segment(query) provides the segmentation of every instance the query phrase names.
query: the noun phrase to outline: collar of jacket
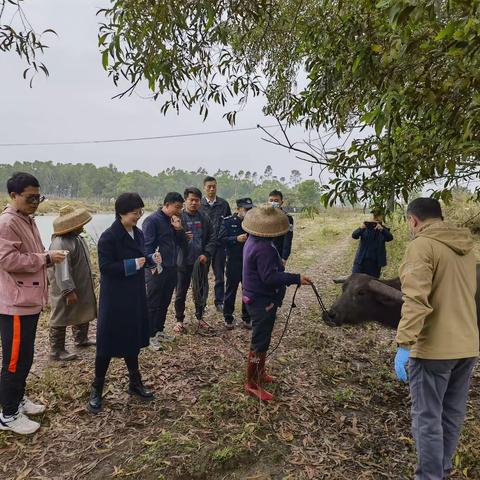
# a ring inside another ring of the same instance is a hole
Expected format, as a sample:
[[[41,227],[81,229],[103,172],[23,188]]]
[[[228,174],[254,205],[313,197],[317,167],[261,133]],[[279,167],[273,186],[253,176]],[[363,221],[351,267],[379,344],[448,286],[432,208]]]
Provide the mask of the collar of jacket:
[[[112,225],[111,228],[113,232],[118,238],[125,239],[137,248],[137,249],[144,257],[144,253],[141,249],[138,243],[139,231],[138,227],[134,226],[133,229],[135,238],[131,237],[123,225],[120,220],[116,219]]]
[[[426,220],[424,223],[415,234],[415,238],[417,238],[418,234],[433,225],[440,222],[443,222],[443,220],[439,219],[428,219],[430,220]]]
[[[220,203],[219,201],[219,197],[216,196],[213,202],[211,204],[209,201],[207,198],[207,197],[204,196],[202,199],[201,203],[204,205],[211,207],[218,205]]]
[[[9,204],[3,209],[2,214],[10,214],[15,216],[21,219],[31,225],[31,224],[35,223],[35,220],[30,215],[26,215],[19,211]]]

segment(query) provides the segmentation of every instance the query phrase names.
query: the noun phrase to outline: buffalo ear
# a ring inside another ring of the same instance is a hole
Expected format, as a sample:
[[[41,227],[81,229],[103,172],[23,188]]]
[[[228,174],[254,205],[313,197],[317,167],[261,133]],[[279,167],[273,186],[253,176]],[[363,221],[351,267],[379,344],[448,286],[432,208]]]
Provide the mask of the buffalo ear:
[[[401,291],[387,285],[377,280],[370,280],[369,284],[369,288],[372,293],[380,300],[384,303],[402,304],[403,300],[403,295]]]

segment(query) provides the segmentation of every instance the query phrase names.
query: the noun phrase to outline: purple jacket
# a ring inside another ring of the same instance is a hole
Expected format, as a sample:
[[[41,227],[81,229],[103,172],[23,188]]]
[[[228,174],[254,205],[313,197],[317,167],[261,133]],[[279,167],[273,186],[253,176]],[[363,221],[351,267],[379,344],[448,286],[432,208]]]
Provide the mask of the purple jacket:
[[[245,244],[243,254],[243,275],[242,279],[243,287],[243,295],[254,301],[260,299],[271,301],[280,306],[283,300],[285,294],[286,286],[294,284],[300,284],[300,274],[284,273],[284,268],[279,255],[271,239],[266,239],[250,235]]]

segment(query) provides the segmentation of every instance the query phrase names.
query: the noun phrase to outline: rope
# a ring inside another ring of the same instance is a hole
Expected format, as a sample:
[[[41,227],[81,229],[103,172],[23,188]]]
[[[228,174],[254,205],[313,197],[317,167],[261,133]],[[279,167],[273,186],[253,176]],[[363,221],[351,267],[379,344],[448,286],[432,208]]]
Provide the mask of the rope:
[[[295,299],[298,291],[301,285],[297,285],[293,295],[289,310],[286,318],[284,328],[276,346],[272,349],[270,351],[266,356],[269,357],[277,350],[281,343],[288,327],[289,322],[293,309],[296,308]],[[310,285],[314,293],[318,303],[323,313],[328,313],[324,303],[315,285],[312,283]]]
[[[206,308],[209,290],[208,275],[210,264],[210,259],[204,265],[197,259],[193,267],[191,283],[192,287],[192,293],[195,306],[200,308],[204,312]],[[203,336],[215,336],[215,329],[202,317],[202,322],[207,325],[209,332],[201,332],[199,328],[197,328],[197,333]]]
[[[195,305],[202,307],[204,309],[207,303],[208,294],[209,290],[208,279],[208,275],[210,260],[203,264],[197,259],[194,264],[192,274],[191,285],[192,283],[192,292]]]

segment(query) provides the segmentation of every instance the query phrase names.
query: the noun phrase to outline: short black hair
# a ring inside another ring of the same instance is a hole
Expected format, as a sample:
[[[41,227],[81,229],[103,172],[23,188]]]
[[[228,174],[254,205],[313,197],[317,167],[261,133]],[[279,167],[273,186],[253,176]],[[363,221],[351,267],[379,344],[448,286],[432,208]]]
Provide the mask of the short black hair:
[[[115,202],[115,210],[116,218],[119,219],[120,215],[124,215],[137,209],[140,209],[144,207],[144,203],[142,199],[138,193],[134,192],[127,192],[119,195]]]
[[[274,189],[269,193],[269,197],[272,196],[279,196],[283,202],[283,195],[281,191],[276,189]]]
[[[176,192],[170,192],[165,196],[163,204],[165,205],[167,204],[178,203],[183,203],[184,199],[180,193]]]
[[[200,199],[202,198],[202,194],[200,190],[198,188],[194,187],[189,187],[185,189],[184,194],[184,198],[187,199],[190,194],[191,194],[199,198]]]
[[[7,184],[7,190],[9,194],[14,193],[21,194],[24,190],[30,186],[34,187],[39,188],[40,186],[38,179],[32,175],[28,173],[22,172],[15,172],[12,177],[8,179]]]
[[[408,204],[407,211],[407,215],[415,215],[419,220],[424,221],[430,219],[437,219],[439,218],[443,220],[443,216],[441,206],[438,200],[431,198],[426,198],[423,197],[415,199]]]
[[[204,185],[208,182],[214,182],[212,181],[216,182],[216,178],[212,176],[206,176],[203,181],[203,185]]]

